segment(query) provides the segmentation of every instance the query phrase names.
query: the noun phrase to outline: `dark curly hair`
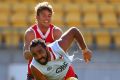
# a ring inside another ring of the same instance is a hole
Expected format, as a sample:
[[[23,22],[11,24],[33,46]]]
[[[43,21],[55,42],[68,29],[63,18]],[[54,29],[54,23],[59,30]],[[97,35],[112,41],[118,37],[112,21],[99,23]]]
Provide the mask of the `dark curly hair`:
[[[35,46],[40,45],[44,48],[46,48],[46,45],[44,41],[40,39],[35,39],[31,41],[30,46],[30,52],[32,47],[37,47]]]

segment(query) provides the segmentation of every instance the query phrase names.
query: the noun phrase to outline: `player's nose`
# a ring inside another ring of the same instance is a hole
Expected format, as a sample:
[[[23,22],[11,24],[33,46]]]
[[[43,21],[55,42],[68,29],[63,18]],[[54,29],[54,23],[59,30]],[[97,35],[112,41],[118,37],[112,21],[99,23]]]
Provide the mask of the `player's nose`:
[[[43,56],[39,54],[38,56],[37,54],[37,59],[41,59],[42,57]]]

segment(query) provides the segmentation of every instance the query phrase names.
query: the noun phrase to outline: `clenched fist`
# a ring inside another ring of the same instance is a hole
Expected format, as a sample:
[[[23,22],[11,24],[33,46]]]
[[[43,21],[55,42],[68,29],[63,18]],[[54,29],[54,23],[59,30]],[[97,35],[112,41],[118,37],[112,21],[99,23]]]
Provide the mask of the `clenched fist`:
[[[86,50],[82,50],[83,57],[86,63],[89,63],[91,59],[92,55],[92,51],[88,49],[84,49]]]

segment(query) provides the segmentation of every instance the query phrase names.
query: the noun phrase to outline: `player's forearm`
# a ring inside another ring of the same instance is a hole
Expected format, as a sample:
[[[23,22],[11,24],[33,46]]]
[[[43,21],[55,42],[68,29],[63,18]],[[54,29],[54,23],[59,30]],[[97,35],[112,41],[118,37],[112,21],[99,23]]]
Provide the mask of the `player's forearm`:
[[[75,37],[74,35],[75,38],[79,44],[82,50],[82,52],[85,62],[88,63],[90,62],[92,55],[91,56],[92,53],[87,47],[81,32],[77,29],[73,32],[75,33]]]
[[[85,50],[87,47],[85,41],[81,32],[77,29],[75,29],[74,34],[75,32],[75,36],[74,36],[82,50]]]
[[[27,47],[25,45],[23,52],[24,58],[27,60],[31,60],[32,59],[32,55]]]

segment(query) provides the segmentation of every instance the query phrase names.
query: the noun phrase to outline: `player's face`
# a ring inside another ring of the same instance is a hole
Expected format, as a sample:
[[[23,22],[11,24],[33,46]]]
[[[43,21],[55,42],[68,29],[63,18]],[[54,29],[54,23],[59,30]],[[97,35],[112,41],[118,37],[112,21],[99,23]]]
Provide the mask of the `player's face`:
[[[46,10],[42,10],[39,14],[40,15],[36,17],[39,24],[40,24],[45,27],[49,27],[49,25],[51,22],[52,13],[50,11]]]
[[[32,54],[36,61],[43,65],[46,65],[48,61],[48,54],[46,49],[45,49],[40,45],[37,46],[32,48],[31,49]]]

